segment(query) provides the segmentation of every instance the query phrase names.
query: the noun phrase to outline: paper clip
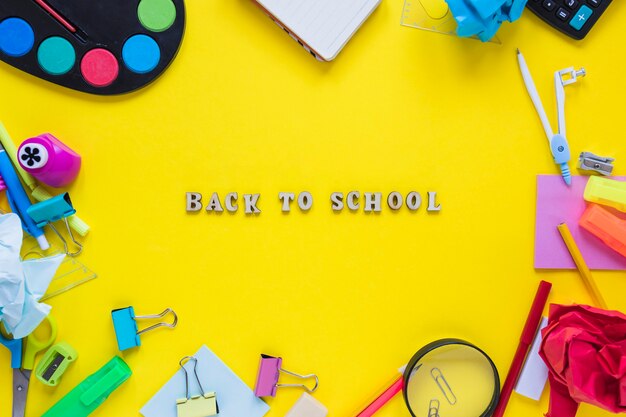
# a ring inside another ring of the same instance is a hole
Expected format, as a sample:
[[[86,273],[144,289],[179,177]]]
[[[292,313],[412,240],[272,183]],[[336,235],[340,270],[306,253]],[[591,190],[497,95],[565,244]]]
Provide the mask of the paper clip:
[[[255,395],[258,397],[266,397],[268,396],[275,397],[278,388],[289,387],[293,387],[302,388],[308,392],[311,393],[315,392],[319,384],[319,379],[315,374],[304,375],[300,375],[281,368],[282,364],[282,357],[273,357],[268,355],[262,354],[260,364],[255,390]],[[278,384],[280,373],[281,372],[298,378],[305,379],[315,378],[315,384],[312,389],[303,384]]]
[[[190,356],[185,356],[179,363],[185,374],[185,387],[186,397],[176,400],[177,408],[177,413],[178,417],[207,417],[217,415],[219,411],[215,392],[205,392],[201,384],[201,382],[197,372],[197,358]],[[200,389],[201,394],[193,396],[190,396],[189,391],[189,375],[183,363],[185,360],[190,361],[194,361],[194,366],[193,371]]]
[[[64,246],[65,253],[70,256],[74,257],[81,253],[83,246],[74,237],[68,222],[67,218],[76,213],[68,193],[64,193],[43,201],[32,205],[27,209],[27,213],[32,219],[38,227],[42,228],[47,225],[49,225],[62,242]],[[78,249],[76,252],[69,252],[67,241],[64,238],[54,226],[53,223],[63,219],[70,237],[72,241]]]
[[[439,368],[431,368],[431,375],[435,381],[442,392],[445,398],[450,405],[455,405],[457,401],[456,397],[444,376]]]
[[[439,412],[440,404],[439,400],[435,399],[431,399],[429,405],[428,417],[438,417],[440,416]]]
[[[112,318],[119,350],[122,351],[141,345],[140,335],[160,327],[164,327],[175,328],[177,324],[178,320],[176,313],[170,308],[166,309],[162,313],[155,315],[135,316],[133,306],[120,309],[112,310]],[[158,323],[139,331],[136,320],[146,320],[162,318],[169,313],[173,313],[173,323]]]
[[[590,152],[582,152],[579,157],[578,166],[577,164],[578,169],[588,171],[593,171],[605,176],[611,175],[614,167],[612,163],[616,160],[614,158],[598,156]]]

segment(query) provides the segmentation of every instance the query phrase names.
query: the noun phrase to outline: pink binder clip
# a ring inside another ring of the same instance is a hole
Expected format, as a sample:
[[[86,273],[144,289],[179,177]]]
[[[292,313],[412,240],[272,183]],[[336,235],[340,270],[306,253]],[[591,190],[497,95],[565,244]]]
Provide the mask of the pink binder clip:
[[[261,354],[260,366],[255,388],[255,395],[258,397],[275,397],[278,388],[287,387],[294,387],[301,388],[312,394],[318,388],[319,380],[317,376],[313,374],[305,375],[300,375],[281,368],[282,364],[282,358]],[[278,384],[280,372],[302,379],[309,379],[314,378],[315,383],[312,389],[303,384]]]

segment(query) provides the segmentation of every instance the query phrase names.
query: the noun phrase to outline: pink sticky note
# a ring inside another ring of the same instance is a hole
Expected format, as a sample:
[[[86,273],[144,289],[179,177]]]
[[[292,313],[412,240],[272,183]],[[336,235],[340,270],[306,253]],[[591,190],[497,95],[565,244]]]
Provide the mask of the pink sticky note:
[[[626,259],[606,246],[598,239],[583,229],[579,227],[578,222],[588,203],[582,198],[589,176],[572,176],[572,185],[568,187],[560,175],[538,175],[537,180],[537,196],[534,265],[536,269],[576,269],[576,265],[572,259],[557,229],[558,225],[563,222],[567,223],[577,244],[590,269],[607,270],[626,270]],[[626,177],[611,177],[616,180],[625,181]]]

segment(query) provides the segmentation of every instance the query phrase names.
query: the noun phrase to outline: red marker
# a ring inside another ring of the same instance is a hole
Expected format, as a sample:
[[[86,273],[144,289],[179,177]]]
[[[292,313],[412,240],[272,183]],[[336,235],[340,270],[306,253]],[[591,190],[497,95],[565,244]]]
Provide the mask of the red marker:
[[[552,284],[545,281],[541,281],[535,297],[525,325],[520,340],[519,344],[512,363],[501,391],[500,400],[492,417],[502,417],[504,413],[512,392],[521,372],[526,357],[541,321],[543,311],[545,307],[552,285]]]

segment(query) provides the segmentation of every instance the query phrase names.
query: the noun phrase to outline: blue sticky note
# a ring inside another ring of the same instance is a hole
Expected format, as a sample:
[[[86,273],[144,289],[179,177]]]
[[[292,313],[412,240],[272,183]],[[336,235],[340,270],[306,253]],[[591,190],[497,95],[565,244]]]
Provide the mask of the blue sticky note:
[[[262,400],[256,397],[251,389],[223,362],[210,350],[206,346],[202,346],[196,354],[198,375],[203,387],[207,391],[215,391],[219,409],[219,417],[263,417],[271,408]],[[185,376],[183,370],[179,367],[177,372],[139,412],[145,417],[177,417],[176,399],[185,398]],[[190,385],[190,395],[199,394],[199,388],[193,374],[193,363],[189,362],[185,365],[191,378]]]

